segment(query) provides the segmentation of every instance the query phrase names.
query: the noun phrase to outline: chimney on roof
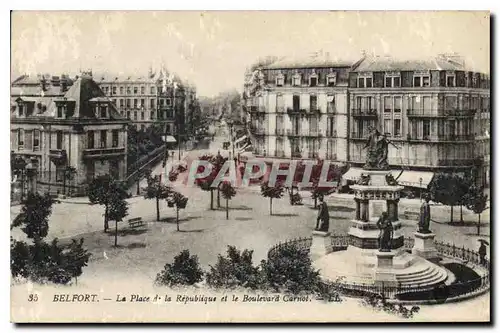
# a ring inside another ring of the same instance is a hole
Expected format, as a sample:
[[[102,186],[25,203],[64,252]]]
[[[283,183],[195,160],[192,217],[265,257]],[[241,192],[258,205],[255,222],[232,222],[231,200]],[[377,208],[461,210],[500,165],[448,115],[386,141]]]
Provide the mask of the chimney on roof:
[[[63,93],[67,91],[68,83],[68,79],[67,75],[63,74],[61,75],[60,84],[60,89],[61,93]]]

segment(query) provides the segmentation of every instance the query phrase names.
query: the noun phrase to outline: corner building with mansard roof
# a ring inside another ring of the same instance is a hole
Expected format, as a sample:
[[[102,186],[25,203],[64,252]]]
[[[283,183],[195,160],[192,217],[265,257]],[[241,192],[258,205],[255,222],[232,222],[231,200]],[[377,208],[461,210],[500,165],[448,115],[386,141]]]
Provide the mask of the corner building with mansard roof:
[[[67,192],[74,194],[84,194],[86,185],[97,175],[109,174],[119,180],[125,180],[127,172],[127,130],[128,120],[120,116],[110,99],[106,97],[92,77],[91,73],[83,73],[78,78],[72,79],[65,75],[59,76],[40,75],[36,76],[23,75],[15,80],[11,86],[11,153],[33,166],[37,172],[37,189],[47,190],[53,193],[61,193],[64,182]],[[71,180],[65,178],[64,173],[67,167],[76,168],[76,173]]]

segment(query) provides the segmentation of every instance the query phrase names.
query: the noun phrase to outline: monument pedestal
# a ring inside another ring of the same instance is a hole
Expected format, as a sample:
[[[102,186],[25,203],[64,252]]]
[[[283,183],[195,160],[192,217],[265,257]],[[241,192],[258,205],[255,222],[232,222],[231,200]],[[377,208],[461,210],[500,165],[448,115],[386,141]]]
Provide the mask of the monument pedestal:
[[[423,233],[415,232],[414,236],[414,245],[412,249],[412,254],[422,257],[425,259],[430,260],[438,258],[438,255],[434,240],[436,234],[432,233]]]
[[[377,261],[377,265],[375,270],[374,283],[375,285],[394,286],[398,285],[396,274],[394,270],[393,264],[393,260],[396,253],[392,251],[386,252],[376,251]]]
[[[318,258],[326,255],[331,252],[331,236],[330,238],[331,233],[329,232],[318,231],[314,230],[312,234],[312,243],[310,249],[310,254],[312,261]]]

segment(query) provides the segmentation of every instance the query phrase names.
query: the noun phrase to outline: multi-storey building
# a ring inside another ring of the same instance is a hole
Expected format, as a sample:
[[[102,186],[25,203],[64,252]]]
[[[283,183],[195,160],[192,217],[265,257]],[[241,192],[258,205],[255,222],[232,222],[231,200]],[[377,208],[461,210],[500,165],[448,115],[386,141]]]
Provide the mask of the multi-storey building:
[[[85,73],[73,80],[66,75],[58,76],[43,75],[36,77],[24,75],[13,81],[11,89],[11,151],[15,157],[20,157],[37,169],[37,180],[40,187],[48,186],[52,192],[60,190],[63,183],[72,185],[72,193],[83,192],[85,185],[97,175],[108,174],[119,180],[124,180],[127,172],[127,128],[128,120],[120,116],[110,99],[106,97],[89,73]],[[69,180],[66,174],[69,166],[77,171]]]
[[[394,145],[390,145],[388,155],[389,164],[395,169],[403,169],[398,180],[403,185],[426,188],[435,172],[445,171],[462,172],[475,166],[480,168],[478,175],[483,183],[487,183],[489,168],[489,116],[490,82],[487,75],[466,70],[462,61],[455,56],[441,55],[429,60],[407,61],[399,61],[386,57],[366,57],[349,75],[349,117],[350,139],[348,160],[351,164],[360,166],[364,164],[365,156],[364,148],[370,127],[376,128],[390,139]]]
[[[189,114],[184,114],[193,104],[193,100],[196,100],[196,90],[193,86],[182,84],[179,78],[174,77],[174,82],[177,82],[178,86],[175,90],[175,97],[173,87],[171,82],[167,82],[169,76],[166,71],[162,70],[157,73],[153,73],[151,69],[148,74],[144,76],[112,75],[102,75],[95,78],[101,88],[104,92],[112,101],[122,116],[131,120],[138,130],[144,130],[151,125],[156,123],[164,126],[167,134],[176,135],[178,130],[183,134],[186,120],[190,118]]]
[[[314,158],[318,157],[340,162],[347,162],[348,142],[348,78],[353,62],[328,60],[328,55],[324,57],[313,57],[301,62],[285,59],[276,62],[261,68],[246,78],[245,93],[248,97],[246,107],[249,114],[249,125],[254,150],[257,156],[284,158]]]

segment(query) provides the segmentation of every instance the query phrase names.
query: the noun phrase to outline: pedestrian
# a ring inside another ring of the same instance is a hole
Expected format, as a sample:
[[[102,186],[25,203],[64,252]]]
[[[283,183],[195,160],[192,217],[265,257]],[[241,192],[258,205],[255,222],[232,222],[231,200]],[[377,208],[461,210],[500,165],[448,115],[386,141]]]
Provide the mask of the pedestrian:
[[[485,265],[486,261],[485,259],[486,255],[486,246],[484,242],[481,242],[479,249],[480,263],[481,265]]]
[[[317,219],[317,222],[315,230],[319,231],[328,232],[329,228],[329,214],[328,207],[325,201],[323,196],[319,196],[319,203],[320,201]]]

